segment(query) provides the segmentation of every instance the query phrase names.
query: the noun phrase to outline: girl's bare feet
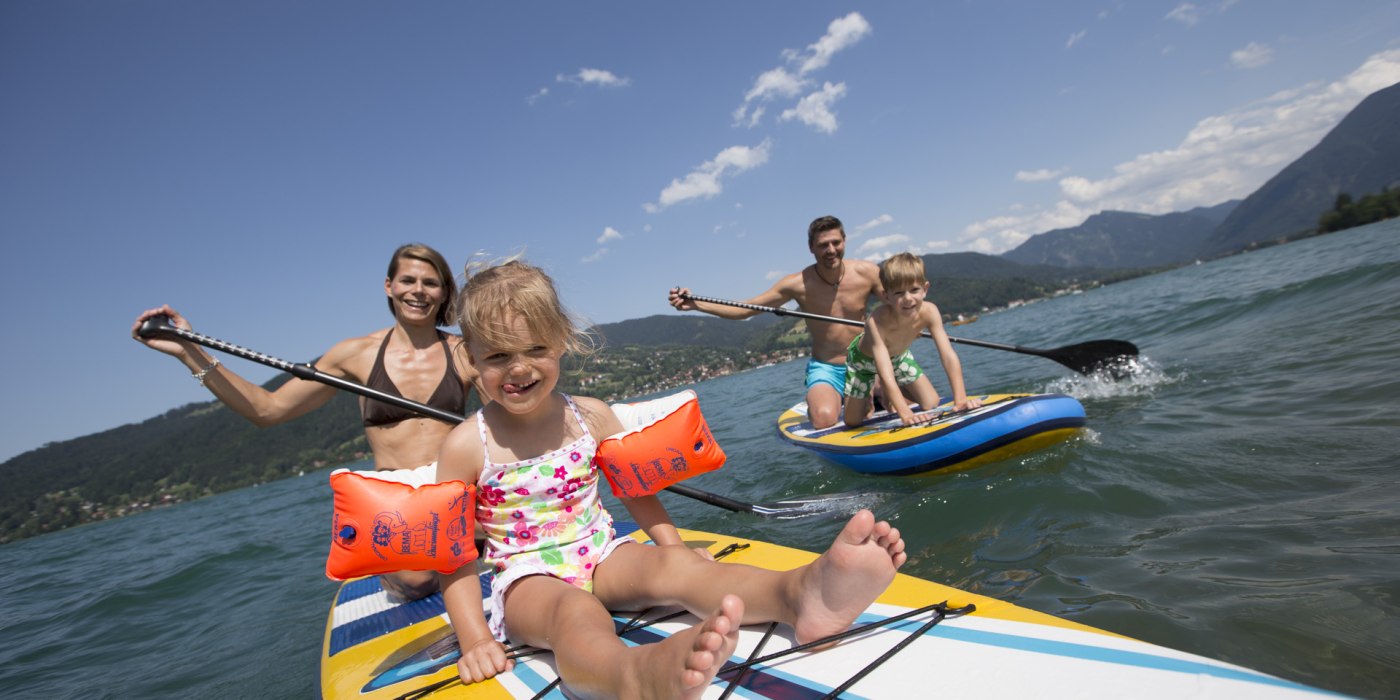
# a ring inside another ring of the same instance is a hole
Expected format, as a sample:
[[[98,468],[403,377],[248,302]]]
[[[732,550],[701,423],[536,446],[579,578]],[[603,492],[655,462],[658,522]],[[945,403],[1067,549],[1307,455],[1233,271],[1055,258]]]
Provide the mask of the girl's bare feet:
[[[636,697],[645,698],[676,697],[689,700],[700,697],[737,645],[739,629],[745,607],[741,599],[733,595],[725,595],[717,611],[698,625],[655,644],[636,647],[632,677],[637,680]]]
[[[851,518],[826,552],[805,569],[798,585],[796,611],[795,634],[797,643],[807,643],[845,630],[891,583],[898,568],[905,562],[904,543],[898,531],[885,521],[876,521],[869,510],[861,510]]]

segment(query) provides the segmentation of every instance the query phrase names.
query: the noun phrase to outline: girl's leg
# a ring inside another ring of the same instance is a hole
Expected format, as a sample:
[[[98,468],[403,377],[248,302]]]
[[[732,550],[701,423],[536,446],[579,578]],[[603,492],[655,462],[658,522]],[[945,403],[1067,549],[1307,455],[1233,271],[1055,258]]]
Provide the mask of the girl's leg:
[[[939,398],[937,392],[926,375],[921,375],[918,379],[907,385],[902,386],[901,389],[909,400],[918,403],[922,411],[927,411],[939,405]]]
[[[506,629],[511,640],[553,650],[561,679],[572,694],[581,697],[638,698],[673,697],[698,698],[735,647],[744,604],[737,598],[728,596],[699,624],[658,643],[629,648],[617,637],[612,617],[594,595],[549,576],[529,576],[515,583],[507,593],[505,608]]]
[[[904,543],[897,530],[884,521],[876,522],[870,511],[862,510],[851,518],[827,550],[813,563],[786,572],[706,560],[686,548],[626,545],[617,548],[596,568],[595,593],[608,608],[633,609],[655,605],[680,605],[698,614],[717,608],[723,596],[733,594],[744,601],[744,624],[779,620],[794,627],[798,642],[805,643],[843,630],[883,592],[905,560]]]

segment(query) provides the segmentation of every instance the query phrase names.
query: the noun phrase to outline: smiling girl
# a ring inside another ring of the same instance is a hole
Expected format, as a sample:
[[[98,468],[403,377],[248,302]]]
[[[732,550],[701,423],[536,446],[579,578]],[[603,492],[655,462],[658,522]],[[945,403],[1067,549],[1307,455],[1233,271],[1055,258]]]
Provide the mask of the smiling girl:
[[[783,572],[717,562],[687,548],[656,496],[620,499],[655,546],[615,537],[612,518],[599,499],[599,472],[592,461],[600,441],[624,429],[609,406],[595,399],[556,392],[562,355],[590,348],[559,302],[551,279],[542,271],[517,260],[476,271],[463,287],[460,321],[469,356],[489,404],[448,436],[441,449],[439,477],[477,485],[476,518],[487,538],[483,558],[493,575],[486,615],[474,565],[444,576],[444,600],[462,652],[457,668],[463,682],[479,682],[513,668],[501,642],[505,639],[554,650],[559,673],[571,696],[637,698],[698,697],[734,649],[740,624],[779,620],[793,626],[798,642],[812,641],[844,629],[886,588],[906,558],[898,531],[863,510],[850,519],[826,553],[809,565]],[[703,619],[701,623],[652,645],[629,646],[618,638],[609,609],[642,609],[654,605],[681,605]]]

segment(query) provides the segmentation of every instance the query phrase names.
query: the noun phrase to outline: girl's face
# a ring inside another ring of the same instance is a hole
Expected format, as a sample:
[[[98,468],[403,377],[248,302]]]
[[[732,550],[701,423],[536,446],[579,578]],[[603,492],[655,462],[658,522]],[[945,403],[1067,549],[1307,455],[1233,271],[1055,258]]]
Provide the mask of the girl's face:
[[[560,377],[560,359],[564,352],[562,348],[550,347],[533,335],[524,319],[514,315],[508,321],[510,336],[516,340],[516,349],[497,348],[476,337],[468,341],[468,353],[470,361],[479,373],[483,391],[490,398],[512,414],[526,414],[546,405]]]
[[[927,294],[930,285],[926,282],[922,284],[914,284],[902,289],[895,290],[885,289],[885,300],[888,305],[902,313],[908,314],[914,312],[920,308]]]
[[[438,310],[448,296],[444,282],[434,266],[427,262],[412,258],[400,258],[396,275],[385,280],[385,292],[394,303],[398,320],[409,322],[435,322]]]

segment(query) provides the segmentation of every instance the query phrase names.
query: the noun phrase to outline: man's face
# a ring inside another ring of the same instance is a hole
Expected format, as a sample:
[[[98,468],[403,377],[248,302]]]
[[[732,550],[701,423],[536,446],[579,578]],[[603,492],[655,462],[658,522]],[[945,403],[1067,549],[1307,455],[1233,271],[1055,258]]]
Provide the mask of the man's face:
[[[828,267],[835,267],[844,256],[845,238],[844,232],[840,229],[834,229],[820,233],[813,241],[810,249],[818,263]]]

